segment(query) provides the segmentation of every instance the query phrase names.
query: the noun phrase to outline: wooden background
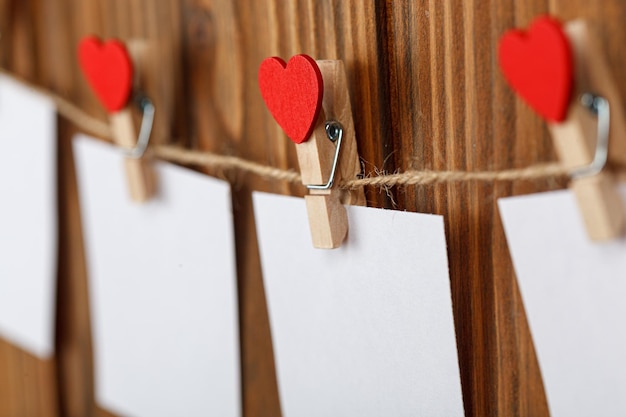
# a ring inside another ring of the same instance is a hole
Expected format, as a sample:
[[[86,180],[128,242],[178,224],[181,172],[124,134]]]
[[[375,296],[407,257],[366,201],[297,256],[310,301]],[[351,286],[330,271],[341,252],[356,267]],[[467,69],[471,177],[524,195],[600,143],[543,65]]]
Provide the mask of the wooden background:
[[[263,58],[306,53],[318,59],[343,59],[347,68],[359,148],[367,172],[418,169],[451,170],[493,170],[524,167],[555,158],[545,125],[510,92],[499,72],[494,53],[500,35],[509,28],[526,25],[537,15],[549,12],[565,20],[582,17],[596,24],[622,96],[626,98],[626,77],[619,76],[626,63],[623,45],[626,35],[626,3],[621,0],[406,0],[0,0],[0,60],[2,67],[67,98],[102,120],[107,119],[78,70],[75,53],[78,40],[86,34],[144,40],[156,46],[152,61],[142,68],[142,86],[157,103],[156,141],[182,143],[193,148],[242,157],[277,167],[298,169],[294,149],[267,112],[257,89],[256,73]],[[367,191],[368,205],[445,215],[455,320],[465,408],[468,416],[548,416],[542,382],[496,204],[497,198],[563,187],[547,180],[515,183],[469,183]],[[59,129],[59,185],[60,259],[58,270],[57,356],[45,363],[0,340],[0,416],[71,417],[111,416],[94,404],[87,282],[71,140],[76,128],[61,118]],[[281,416],[250,195],[254,189],[301,196],[303,188],[241,175],[227,175],[234,184],[242,354],[243,408],[245,417]]]

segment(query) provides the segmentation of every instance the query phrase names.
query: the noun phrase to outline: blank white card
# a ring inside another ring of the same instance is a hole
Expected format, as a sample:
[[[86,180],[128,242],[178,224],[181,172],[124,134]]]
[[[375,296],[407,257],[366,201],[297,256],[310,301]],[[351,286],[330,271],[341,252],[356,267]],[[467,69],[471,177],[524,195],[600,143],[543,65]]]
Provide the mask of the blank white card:
[[[84,230],[92,311],[97,402],[114,413],[136,417],[208,416],[235,417],[240,415],[240,391],[236,278],[230,190],[228,184],[177,166],[155,162],[159,195],[142,205],[129,199],[122,155],[119,150],[107,144],[85,137],[76,137],[75,145],[82,217]]]
[[[54,353],[54,327],[56,287],[57,242],[56,109],[52,101],[10,78],[0,75],[0,336],[35,355],[42,358],[49,358]]]
[[[509,246],[542,373],[550,410],[553,417],[626,416],[626,301],[626,239],[603,243],[591,242],[587,236],[574,195],[570,190],[560,191],[503,199],[499,203]],[[626,198],[626,188],[621,191]]]
[[[359,207],[347,207],[350,227],[348,240],[339,248],[331,250],[315,249],[312,245],[304,199],[255,193],[254,201],[265,287],[268,304],[282,410],[285,417],[354,416],[438,416],[455,417],[464,415],[453,318],[443,218],[439,216]]]

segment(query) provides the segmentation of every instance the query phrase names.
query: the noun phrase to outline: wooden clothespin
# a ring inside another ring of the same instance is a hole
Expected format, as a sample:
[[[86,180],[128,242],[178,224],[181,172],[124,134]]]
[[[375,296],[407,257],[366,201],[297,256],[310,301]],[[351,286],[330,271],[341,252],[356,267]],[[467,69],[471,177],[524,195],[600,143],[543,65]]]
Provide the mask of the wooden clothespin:
[[[306,55],[296,55],[287,63],[276,57],[266,59],[259,69],[259,83],[262,95],[271,113],[295,144],[303,183],[311,193],[305,197],[312,239],[314,247],[330,249],[339,247],[347,235],[348,227],[347,213],[343,204],[365,205],[365,197],[363,189],[347,191],[339,189],[335,186],[343,180],[356,178],[361,171],[357,148],[346,74],[342,61],[334,60],[315,61]]]
[[[571,187],[575,194],[589,237],[598,241],[616,238],[623,234],[626,221],[626,210],[616,188],[617,182],[608,167],[626,164],[626,122],[624,118],[624,109],[617,87],[601,50],[601,46],[586,23],[582,20],[572,21],[563,26],[557,21],[549,17],[541,17],[534,22],[527,32],[511,31],[504,35],[500,44],[500,63],[504,73],[512,87],[532,107],[547,120],[557,153],[564,166],[572,169]],[[609,165],[603,158],[608,150]]]
[[[78,53],[80,65],[89,83],[102,103],[109,113],[112,134],[114,142],[123,149],[126,156],[125,163],[129,193],[133,201],[144,202],[152,196],[155,190],[155,175],[149,163],[144,155],[150,137],[154,115],[154,107],[151,101],[146,97],[141,97],[137,103],[143,113],[141,127],[138,132],[135,125],[130,97],[135,73],[134,69],[140,63],[144,47],[139,43],[135,43],[133,49],[135,66],[125,45],[118,40],[110,40],[103,44],[97,37],[90,36],[83,39],[80,43]]]

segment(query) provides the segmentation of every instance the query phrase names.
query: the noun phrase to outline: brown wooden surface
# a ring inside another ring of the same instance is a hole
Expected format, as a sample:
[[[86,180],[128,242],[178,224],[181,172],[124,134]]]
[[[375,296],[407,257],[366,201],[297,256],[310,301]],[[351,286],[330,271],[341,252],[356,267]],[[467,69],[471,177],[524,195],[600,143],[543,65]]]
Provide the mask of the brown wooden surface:
[[[343,59],[348,75],[358,144],[367,172],[413,168],[483,170],[523,167],[556,158],[544,124],[510,92],[498,70],[494,53],[499,36],[508,28],[527,25],[538,14],[550,12],[564,19],[585,18],[596,24],[621,96],[626,98],[626,79],[619,76],[626,62],[622,39],[626,39],[626,3],[620,0],[589,1],[575,0],[415,0],[322,0],[0,0],[0,58],[2,66],[81,105],[90,114],[107,119],[78,71],[74,51],[79,38],[87,34],[146,40],[158,45],[153,65],[141,69],[141,82],[157,106],[156,140],[182,142],[194,148],[239,156],[281,168],[297,168],[295,150],[266,111],[257,88],[256,73],[261,60],[274,54],[287,58],[296,53],[307,53],[318,59]],[[367,189],[368,205],[445,215],[452,290],[465,407],[468,416],[548,416],[539,370],[496,205],[497,198],[561,187],[553,181],[496,184],[470,183],[394,189],[388,193]],[[60,248],[56,359],[44,363],[0,340],[0,417],[65,416],[72,417],[111,416],[94,405],[87,280],[81,234],[80,215],[71,148],[72,126],[61,120],[59,146]],[[241,339],[243,407],[245,417],[280,416],[280,410],[250,193],[252,189],[303,196],[304,188],[234,174],[227,177],[235,184],[233,194],[238,263]]]

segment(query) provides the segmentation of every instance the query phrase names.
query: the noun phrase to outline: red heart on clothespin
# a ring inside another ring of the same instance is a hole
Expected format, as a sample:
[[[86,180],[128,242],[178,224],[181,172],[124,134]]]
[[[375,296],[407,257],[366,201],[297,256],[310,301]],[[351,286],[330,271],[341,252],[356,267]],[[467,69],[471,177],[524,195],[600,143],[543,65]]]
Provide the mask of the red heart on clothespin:
[[[277,57],[266,58],[260,66],[258,77],[259,85],[262,96],[269,110],[277,122],[292,141],[298,144],[307,140],[315,127],[322,106],[323,88],[323,81],[321,72],[315,60],[306,55],[296,55],[290,59],[287,64],[281,59]]]
[[[78,48],[78,57],[81,68],[89,83],[104,106],[110,112],[116,112],[124,108],[128,101],[132,87],[133,71],[132,61],[124,44],[117,40],[110,40],[104,43],[96,37],[90,36],[82,39]]]
[[[573,67],[571,46],[567,37],[563,30],[560,22],[547,16],[535,19],[527,31],[517,30],[510,30],[503,35],[499,44],[499,64],[512,89],[516,91],[536,112],[549,121],[560,122],[565,119],[570,99],[573,81]]]

